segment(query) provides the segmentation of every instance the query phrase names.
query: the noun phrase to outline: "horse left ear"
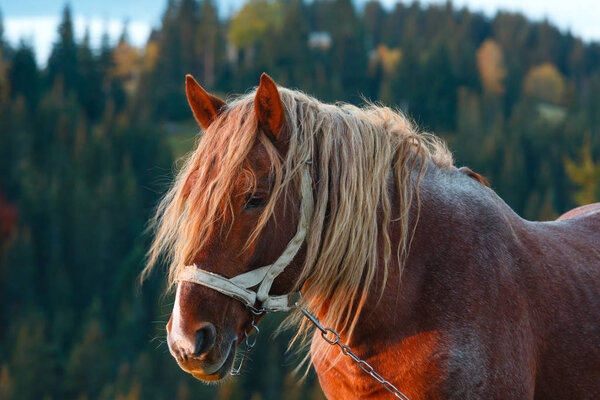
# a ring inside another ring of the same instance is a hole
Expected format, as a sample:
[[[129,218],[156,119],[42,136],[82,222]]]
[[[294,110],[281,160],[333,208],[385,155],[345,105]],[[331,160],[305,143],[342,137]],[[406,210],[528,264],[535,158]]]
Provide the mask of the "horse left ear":
[[[186,75],[186,93],[189,104],[193,112],[195,118],[204,131],[208,128],[210,124],[225,107],[226,103],[217,97],[207,93],[196,81],[191,75]]]
[[[282,129],[285,118],[285,113],[276,84],[266,73],[262,73],[260,80],[260,84],[256,93],[254,107],[258,120],[259,126],[273,142],[282,142]]]

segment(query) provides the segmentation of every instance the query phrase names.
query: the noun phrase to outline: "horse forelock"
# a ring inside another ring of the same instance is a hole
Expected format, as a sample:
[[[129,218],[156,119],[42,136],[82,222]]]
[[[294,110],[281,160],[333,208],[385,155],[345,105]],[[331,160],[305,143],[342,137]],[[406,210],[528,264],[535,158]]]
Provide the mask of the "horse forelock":
[[[148,256],[148,262],[144,272],[145,276],[163,256],[169,267],[169,286],[172,288],[179,270],[193,261],[194,255],[207,244],[218,230],[228,229],[232,222],[232,200],[237,190],[251,192],[256,185],[256,175],[247,162],[248,154],[255,143],[257,136],[257,128],[250,96],[244,96],[231,103],[211,124],[201,137],[194,150],[186,156],[171,188],[160,202],[150,227],[156,232]],[[266,152],[274,169],[278,163],[273,151]]]
[[[298,185],[301,168],[310,161],[319,177],[312,180],[315,193],[315,209],[307,238],[305,264],[297,283],[309,282],[304,286],[303,301],[320,316],[323,323],[351,336],[378,268],[384,268],[383,280],[387,279],[388,266],[394,252],[401,269],[408,251],[412,230],[408,224],[409,210],[418,193],[410,178],[414,171],[419,178],[426,158],[442,169],[453,165],[451,154],[440,140],[431,135],[417,132],[412,123],[398,111],[370,104],[363,108],[345,104],[324,104],[298,91],[279,88],[286,115],[285,129],[289,131],[289,142],[284,160],[267,137],[258,132],[253,105],[254,93],[239,97],[210,125],[194,151],[188,155],[172,187],[162,200],[153,221],[156,236],[149,252],[145,275],[162,256],[169,265],[169,282],[173,285],[178,272],[218,229],[223,229],[231,213],[231,199],[242,175],[247,190],[252,190],[256,178],[246,161],[257,138],[266,150],[273,177],[272,191],[251,239],[255,239],[276,212],[275,205],[281,196],[292,192],[290,185]],[[308,341],[310,326],[294,311],[286,323],[300,325],[295,339]],[[401,227],[400,237],[390,238],[389,229],[392,218],[392,200],[401,207],[394,211],[394,223]],[[391,192],[400,198],[390,199]],[[391,174],[394,188],[389,187]]]

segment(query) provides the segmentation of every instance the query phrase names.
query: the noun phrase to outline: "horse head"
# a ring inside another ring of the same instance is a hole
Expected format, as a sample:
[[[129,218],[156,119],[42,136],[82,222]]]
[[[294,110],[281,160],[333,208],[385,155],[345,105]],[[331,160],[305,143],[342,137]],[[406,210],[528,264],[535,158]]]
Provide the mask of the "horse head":
[[[164,209],[163,220],[178,214],[168,227],[158,232],[158,237],[177,249],[176,262],[180,268],[173,271],[173,281],[177,284],[174,308],[167,324],[168,346],[181,368],[202,380],[218,380],[228,375],[234,362],[237,345],[244,339],[254,321],[253,315],[247,306],[258,306],[260,302],[233,298],[212,287],[197,283],[193,275],[202,271],[204,278],[228,280],[265,266],[271,266],[285,250],[296,229],[299,217],[297,191],[287,190],[273,199],[273,191],[282,192],[281,170],[288,143],[284,110],[276,84],[264,73],[252,103],[228,104],[209,94],[189,75],[186,81],[187,97],[194,116],[205,132],[200,144],[182,172],[179,179],[168,196],[170,209]],[[296,290],[301,269],[301,256],[287,262],[285,273],[277,276],[267,290],[269,295],[283,295]],[[247,285],[250,292],[257,283]]]

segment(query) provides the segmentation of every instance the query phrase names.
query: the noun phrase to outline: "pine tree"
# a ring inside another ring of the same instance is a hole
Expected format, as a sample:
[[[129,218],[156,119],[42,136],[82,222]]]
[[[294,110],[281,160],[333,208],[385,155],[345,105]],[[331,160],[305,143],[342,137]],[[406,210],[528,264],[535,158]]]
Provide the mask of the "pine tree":
[[[213,0],[202,0],[201,5],[199,25],[197,29],[196,45],[198,48],[197,52],[202,62],[201,69],[202,70],[203,84],[208,88],[214,88],[216,83],[220,58],[219,50],[220,40],[220,28],[218,18],[217,10],[212,1]]]
[[[37,106],[41,93],[41,83],[40,76],[36,62],[33,48],[25,42],[21,42],[15,53],[8,73],[11,89],[11,94],[13,99],[19,96],[23,96],[27,104],[29,110],[33,112]]]
[[[58,41],[55,43],[48,61],[47,71],[48,81],[51,87],[57,79],[61,80],[66,93],[76,89],[79,82],[79,72],[77,60],[77,46],[75,42],[73,25],[70,8],[68,5],[64,8],[62,20],[58,28]]]
[[[331,31],[333,43],[332,52],[332,64],[334,67],[334,74],[339,77],[343,98],[348,101],[355,101],[359,100],[361,94],[365,91],[367,59],[365,44],[363,37],[363,28],[352,3],[350,0],[334,0],[331,5],[331,8],[328,14],[329,24]]]
[[[103,83],[98,61],[92,51],[89,41],[89,31],[87,29],[82,43],[78,47],[77,60],[78,58],[78,77],[79,81],[77,87],[78,98],[88,118],[95,121],[101,116],[106,98],[103,88]]]
[[[8,59],[11,52],[10,47],[4,38],[3,15],[0,9],[0,113],[2,112],[3,108],[8,101],[10,90],[9,80],[8,76],[9,64]]]
[[[170,0],[162,20],[162,27],[158,44],[158,57],[149,85],[154,89],[152,95],[153,112],[155,116],[164,119],[180,119],[187,117],[185,96],[182,92],[183,79],[186,73],[193,72],[185,69],[182,42],[182,36],[179,24],[179,5],[176,1]]]
[[[292,87],[302,87],[306,90],[311,90],[311,81],[312,69],[310,63],[311,52],[308,46],[309,26],[304,5],[301,0],[293,0],[285,6],[280,26],[271,26],[272,34],[265,35],[258,59],[265,65],[264,69],[271,72],[281,85]]]
[[[387,14],[379,1],[380,0],[369,0],[365,5],[363,15],[365,26],[365,32],[369,45],[369,49],[374,49],[381,43],[382,37],[382,28]]]
[[[105,336],[102,327],[98,321],[92,319],[87,325],[81,341],[74,346],[71,352],[67,366],[65,383],[70,397],[76,397],[84,395],[91,399],[101,392],[104,385],[108,380],[110,372],[109,365],[110,360],[106,356],[107,352]]]

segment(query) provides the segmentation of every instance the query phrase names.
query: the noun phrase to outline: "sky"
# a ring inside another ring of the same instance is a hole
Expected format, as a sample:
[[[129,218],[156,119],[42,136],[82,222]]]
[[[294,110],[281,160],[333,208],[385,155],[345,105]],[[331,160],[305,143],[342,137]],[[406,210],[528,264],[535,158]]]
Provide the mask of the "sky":
[[[167,0],[70,0],[76,35],[80,39],[88,28],[93,46],[98,46],[103,33],[107,32],[112,41],[116,41],[123,30],[123,24],[127,22],[129,41],[140,48],[144,45],[152,28],[159,27],[161,16],[166,6]],[[535,21],[547,19],[564,31],[568,30],[587,41],[600,41],[600,0],[453,0],[455,7],[466,7],[473,11],[480,11],[491,17],[499,11],[518,11]],[[0,10],[3,19],[5,36],[10,43],[17,45],[20,40],[25,40],[35,48],[38,62],[43,65],[47,59],[56,38],[56,31],[66,0],[0,0]],[[232,14],[243,4],[245,0],[213,0],[217,5],[222,17]],[[422,4],[444,4],[445,0],[421,0]],[[393,7],[397,0],[380,0],[388,8]],[[354,0],[361,4],[367,0]]]

